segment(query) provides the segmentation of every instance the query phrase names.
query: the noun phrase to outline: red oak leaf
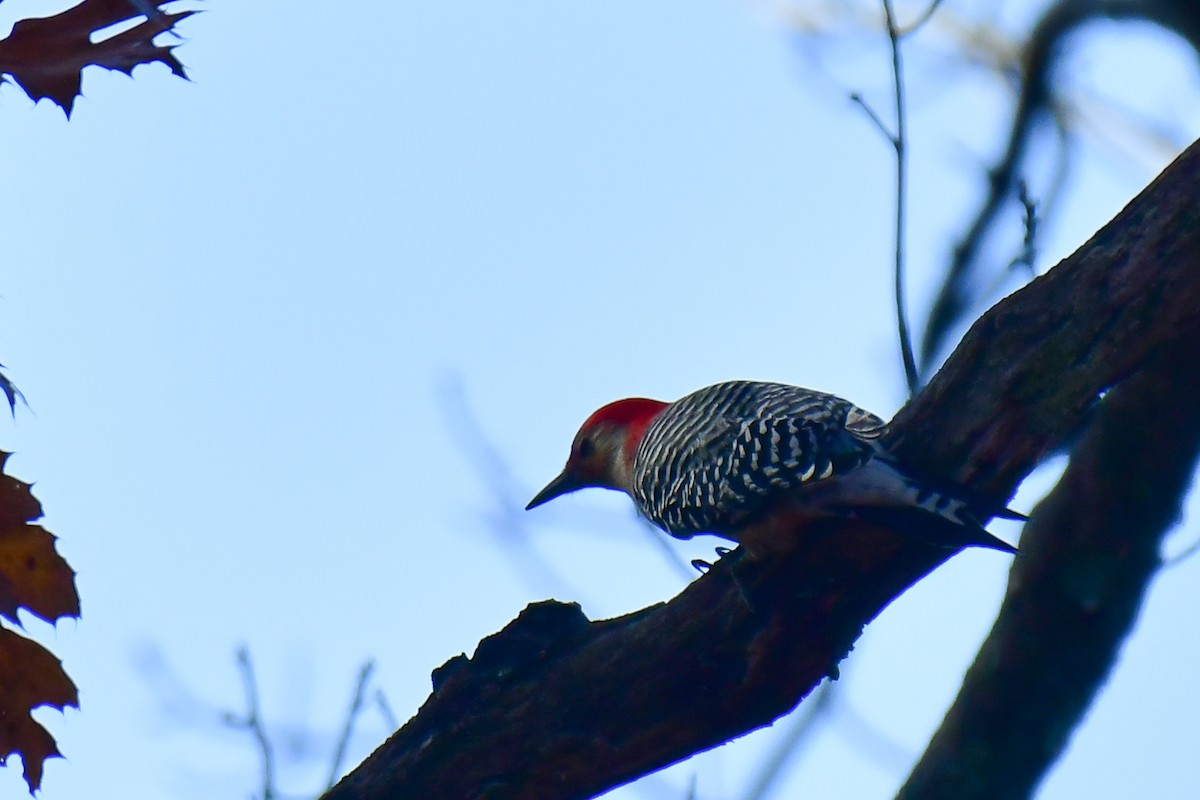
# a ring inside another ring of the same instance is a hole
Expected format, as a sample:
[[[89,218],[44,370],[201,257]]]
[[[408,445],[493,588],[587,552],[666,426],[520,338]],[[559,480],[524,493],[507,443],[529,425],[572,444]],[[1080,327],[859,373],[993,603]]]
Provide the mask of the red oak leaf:
[[[94,65],[131,74],[134,66],[156,62],[166,64],[176,75],[186,78],[183,67],[173,53],[173,46],[156,45],[153,40],[158,35],[171,30],[176,23],[196,12],[163,13],[157,9],[171,0],[85,0],[77,5],[54,16],[19,20],[8,37],[0,41],[0,74],[7,74],[35,100],[47,98],[62,107],[69,117],[81,88],[81,73],[84,67]],[[145,16],[144,21],[127,30],[100,41],[91,41],[94,34],[108,27],[133,20]]]

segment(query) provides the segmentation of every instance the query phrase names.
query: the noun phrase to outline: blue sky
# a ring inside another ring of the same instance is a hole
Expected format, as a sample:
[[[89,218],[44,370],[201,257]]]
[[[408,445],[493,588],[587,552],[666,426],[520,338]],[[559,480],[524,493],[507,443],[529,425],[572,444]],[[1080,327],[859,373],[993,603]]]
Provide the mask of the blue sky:
[[[156,684],[150,653],[208,710],[243,707],[234,649],[247,643],[258,667],[265,711],[281,739],[280,787],[291,796],[316,790],[359,664],[371,657],[391,706],[405,720],[428,695],[430,671],[546,596],[580,601],[591,618],[618,615],[673,596],[684,582],[618,495],[579,493],[526,515],[519,506],[560,468],[576,426],[598,405],[629,394],[669,398],[728,377],[782,380],[835,392],[888,416],[904,401],[889,297],[893,181],[890,149],[845,93],[857,88],[882,112],[889,102],[886,48],[858,34],[814,64],[797,45],[783,8],[753,3],[360,3],[339,7],[265,1],[210,4],[182,27],[189,84],[154,66],[128,77],[90,69],[73,117],[0,87],[5,252],[0,277],[0,357],[33,406],[0,426],[13,473],[32,482],[79,582],[84,618],[52,628],[31,621],[28,629],[60,655],[81,689],[81,712],[41,713],[69,758],[47,765],[44,797],[93,797],[97,786],[121,785],[126,798],[248,797],[258,785],[251,740],[178,713],[180,694]],[[789,772],[778,796],[889,797],[938,722],[1001,600],[1009,560],[994,552],[967,552],[915,587],[872,624],[845,665],[839,709]],[[1197,558],[1164,572],[1107,688],[1044,787],[1041,797],[1199,797],[1200,646],[1186,632],[1197,602]],[[912,153],[910,296],[918,319],[927,307],[952,234],[968,215],[1010,99],[1003,85],[935,54],[941,35],[932,27],[910,46]],[[1160,121],[1184,145],[1199,131],[1196,60],[1151,30],[1095,26],[1072,57],[1072,82],[1084,110],[1097,108],[1099,90]],[[1062,216],[1044,231],[1041,268],[1078,247],[1167,163],[1170,147],[1112,146],[1120,126],[1105,120],[1083,138]],[[699,798],[739,797],[780,736],[768,729],[655,777],[655,796],[696,779]],[[0,31],[17,17],[61,10],[55,1],[9,0],[0,6]],[[294,762],[284,746],[296,729],[319,731],[319,754]],[[355,763],[388,732],[370,713],[351,745]],[[478,449],[461,444],[482,433],[505,460],[499,480]],[[553,574],[530,569],[504,534],[526,538]],[[685,559],[710,556],[716,540],[669,544]],[[0,771],[0,796],[21,796],[16,768]],[[1027,511],[1048,481],[1033,479],[1015,504]],[[1168,547],[1177,552],[1199,535],[1187,522]],[[613,797],[651,796],[632,786]],[[1022,5],[1001,26],[1029,16]]]

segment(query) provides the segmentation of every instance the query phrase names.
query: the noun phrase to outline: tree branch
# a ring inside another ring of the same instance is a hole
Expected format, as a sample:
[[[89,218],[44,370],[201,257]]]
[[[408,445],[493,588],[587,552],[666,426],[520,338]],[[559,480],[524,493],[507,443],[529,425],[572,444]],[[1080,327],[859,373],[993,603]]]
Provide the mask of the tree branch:
[[[1022,555],[1012,568],[1007,595],[994,627],[965,678],[961,693],[898,797],[902,800],[946,798],[999,800],[1029,798],[1106,679],[1121,643],[1136,620],[1146,588],[1160,567],[1160,542],[1176,521],[1200,448],[1200,373],[1195,368],[1195,354],[1200,346],[1200,329],[1193,327],[1138,373],[1114,389],[1100,405],[1057,488],[1039,505],[1022,537]]]
[[[853,519],[806,524],[785,509],[769,524],[791,524],[790,550],[758,558],[726,557],[672,600],[614,620],[589,622],[575,606],[550,602],[532,605],[503,631],[481,642],[473,658],[455,657],[434,674],[434,692],[417,715],[325,796],[327,800],[409,797],[470,798],[585,798],[767,724],[794,707],[844,657],[861,631],[892,599],[954,553]],[[970,486],[985,496],[1003,500],[1043,456],[1079,428],[1100,394],[1149,361],[1154,352],[1200,323],[1200,144],[1194,145],[1081,250],[979,319],[940,374],[889,424],[888,441],[913,468]],[[1035,548],[1017,557],[1034,567],[1041,557]]]

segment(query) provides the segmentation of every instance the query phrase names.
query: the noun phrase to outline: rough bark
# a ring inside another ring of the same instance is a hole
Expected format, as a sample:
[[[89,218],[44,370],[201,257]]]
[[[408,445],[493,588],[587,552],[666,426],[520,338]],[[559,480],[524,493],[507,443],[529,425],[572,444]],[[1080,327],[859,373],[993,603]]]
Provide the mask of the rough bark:
[[[452,798],[584,798],[762,726],[793,708],[845,656],[864,626],[907,587],[954,554],[856,521],[805,525],[785,513],[773,523],[792,527],[791,550],[766,558],[726,558],[672,600],[618,619],[589,622],[575,606],[549,602],[531,606],[503,631],[481,642],[473,658],[455,657],[434,674],[434,692],[417,715],[325,796],[327,800],[427,797]],[[1079,252],[982,316],[933,382],[892,421],[888,440],[907,462],[930,476],[962,482],[987,497],[1006,498],[1043,456],[1084,426],[1099,397],[1200,324],[1200,146],[1195,144]],[[1058,570],[1035,541],[1017,559],[1024,571]],[[1100,407],[1120,421],[1133,410],[1116,390]],[[1057,665],[1045,662],[1024,666],[1053,672]],[[1119,641],[1128,618],[1109,633]]]

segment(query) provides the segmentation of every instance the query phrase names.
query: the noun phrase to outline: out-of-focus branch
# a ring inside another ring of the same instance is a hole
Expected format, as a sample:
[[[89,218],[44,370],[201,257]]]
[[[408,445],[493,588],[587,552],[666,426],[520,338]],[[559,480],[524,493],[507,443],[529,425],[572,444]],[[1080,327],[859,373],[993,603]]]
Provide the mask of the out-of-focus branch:
[[[802,747],[810,741],[818,723],[827,719],[832,707],[835,684],[828,682],[820,685],[805,706],[803,713],[797,713],[790,722],[790,727],[769,758],[755,777],[743,800],[765,800],[776,787],[785,767],[793,766]]]
[[[492,512],[486,517],[487,528],[502,546],[501,550],[513,563],[530,585],[549,594],[574,593],[573,587],[536,548],[522,507],[533,490],[517,481],[509,464],[489,433],[482,425],[469,402],[465,386],[460,375],[450,373],[440,381],[438,391],[449,432],[458,444],[472,469],[476,471],[492,505]],[[648,541],[683,581],[693,578],[693,572],[657,529],[641,519]]]
[[[954,251],[939,295],[930,313],[922,344],[920,358],[922,371],[928,372],[944,349],[951,333],[972,306],[971,287],[984,240],[993,227],[1003,206],[1012,196],[1030,137],[1037,122],[1049,111],[1053,95],[1054,70],[1068,36],[1087,22],[1099,19],[1148,21],[1180,35],[1200,54],[1200,7],[1192,0],[1059,0],[1047,10],[1031,33],[1023,54],[1020,92],[1005,151],[988,173],[988,185],[983,202]]]
[[[448,431],[459,446],[471,467],[478,475],[492,505],[485,529],[501,544],[501,550],[531,586],[550,587],[549,591],[559,591],[570,586],[549,561],[544,558],[531,541],[525,518],[521,516],[521,499],[529,494],[528,488],[519,486],[509,465],[489,435],[484,431],[468,401],[466,390],[460,375],[450,372],[439,383],[438,392]]]
[[[257,681],[248,648],[244,646],[238,649],[237,662],[242,675],[246,699],[246,711],[244,717],[228,716],[226,721],[232,726],[248,730],[252,733],[259,750],[262,779],[261,793],[262,800],[272,800],[277,796],[274,784],[274,762],[273,749],[268,735],[259,700]]]
[[[366,689],[374,668],[374,661],[366,661],[360,669],[355,685],[354,693],[346,714],[342,732],[337,741],[325,790],[333,786],[341,774],[342,767],[356,721],[364,707]]]
[[[942,0],[933,0],[917,19],[902,29],[897,29],[896,32],[900,38],[907,37],[915,33],[930,20],[941,4]]]
[[[435,796],[443,798],[586,798],[768,723],[795,706],[846,653],[865,625],[899,593],[953,554],[852,519],[795,523],[794,551],[758,560],[743,556],[724,559],[672,600],[618,619],[589,622],[574,604],[537,603],[499,633],[482,641],[472,658],[456,657],[434,673],[434,692],[417,715],[325,796],[329,800]],[[1042,456],[1080,426],[1096,397],[1149,362],[1157,351],[1200,324],[1200,149],[1198,142],[1076,254],[993,309],[976,324],[942,371],[889,425],[888,440],[904,460],[931,475],[953,479],[997,500],[1006,498]]]

